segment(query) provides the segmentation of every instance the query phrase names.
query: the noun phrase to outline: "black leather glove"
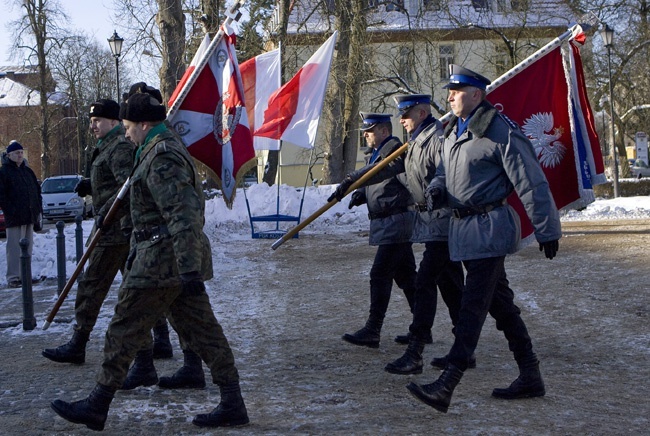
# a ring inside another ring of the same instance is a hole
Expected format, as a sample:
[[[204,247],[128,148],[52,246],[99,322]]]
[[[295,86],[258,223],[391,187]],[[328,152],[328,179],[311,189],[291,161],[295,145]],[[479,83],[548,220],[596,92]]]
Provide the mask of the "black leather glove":
[[[428,211],[433,211],[439,202],[442,197],[442,191],[440,188],[429,185],[425,190],[424,194],[427,207]]]
[[[204,293],[206,289],[202,278],[200,272],[193,272],[180,274],[181,284],[183,293],[189,295],[196,296]]]
[[[98,213],[95,217],[95,224],[97,229],[102,229],[104,222],[105,217],[103,215],[99,214]]]
[[[557,240],[553,240],[555,241],[550,241],[542,243],[539,243],[539,249],[540,251],[544,251],[545,257],[549,259],[553,259],[556,255],[558,250],[559,250],[559,241]]]
[[[352,209],[352,207],[356,206],[360,206],[366,203],[367,199],[364,191],[356,190],[351,194],[351,198],[348,207],[348,209]]]
[[[74,193],[75,191],[80,197],[84,197],[92,194],[91,184],[90,179],[86,178],[84,178],[78,182],[74,189]]]
[[[335,199],[338,201],[340,201],[344,198],[347,191],[354,182],[355,181],[350,175],[346,175],[342,182],[338,185],[333,194],[328,197],[327,201],[330,202]]]

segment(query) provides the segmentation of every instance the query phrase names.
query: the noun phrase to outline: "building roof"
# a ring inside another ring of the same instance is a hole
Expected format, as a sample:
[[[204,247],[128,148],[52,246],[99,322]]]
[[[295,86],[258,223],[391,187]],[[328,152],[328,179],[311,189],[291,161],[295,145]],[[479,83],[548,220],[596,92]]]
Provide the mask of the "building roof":
[[[40,98],[37,91],[11,78],[3,69],[4,67],[0,67],[0,107],[13,107],[36,106],[40,104]],[[62,93],[54,92],[49,95],[48,100],[48,104],[59,105],[63,105],[67,103],[67,96]]]
[[[406,31],[411,30],[452,30],[466,27],[470,24],[499,29],[515,28],[556,27],[566,28],[578,19],[566,0],[394,0],[390,1],[376,0],[368,0],[370,12],[367,16],[368,32]],[[330,0],[294,0],[287,33],[321,33],[333,30],[335,20],[325,12],[325,8],[316,5],[334,3]],[[517,10],[523,5],[530,5],[522,10]],[[501,7],[508,10],[500,11]],[[403,8],[395,5],[403,5]]]

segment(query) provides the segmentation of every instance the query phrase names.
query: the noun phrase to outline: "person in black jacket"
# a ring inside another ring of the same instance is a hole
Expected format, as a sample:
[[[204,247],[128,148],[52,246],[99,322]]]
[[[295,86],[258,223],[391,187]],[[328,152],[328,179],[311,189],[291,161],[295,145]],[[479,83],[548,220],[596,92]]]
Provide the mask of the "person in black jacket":
[[[344,334],[342,339],[353,344],[375,348],[379,346],[381,329],[390,299],[393,281],[403,290],[411,311],[415,292],[416,266],[411,239],[415,212],[408,207],[413,201],[407,188],[400,182],[398,176],[358,189],[351,196],[349,208],[367,203],[370,222],[369,242],[378,247],[370,273],[370,311],[368,319],[364,327],[352,334]],[[400,140],[392,135],[391,115],[360,112],[362,123],[361,129],[371,152],[366,164],[373,164],[380,161],[403,145]]]
[[[2,156],[2,165],[0,169],[0,207],[4,212],[6,224],[6,250],[7,268],[6,279],[9,287],[16,288],[22,286],[20,263],[20,256],[21,252],[19,242],[23,237],[29,241],[28,252],[31,257],[33,244],[33,230],[40,230],[42,207],[42,202],[40,186],[34,173],[24,158],[24,149],[18,141],[11,141],[6,151]]]

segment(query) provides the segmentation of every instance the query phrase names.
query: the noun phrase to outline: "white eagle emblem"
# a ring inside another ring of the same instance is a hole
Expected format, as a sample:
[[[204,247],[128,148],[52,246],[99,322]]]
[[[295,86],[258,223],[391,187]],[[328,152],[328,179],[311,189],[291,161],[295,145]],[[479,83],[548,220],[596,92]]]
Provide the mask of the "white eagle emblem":
[[[525,121],[522,130],[525,135],[529,137],[542,167],[552,168],[559,164],[566,152],[566,147],[559,141],[564,131],[562,127],[554,127],[554,118],[551,112],[534,114]]]

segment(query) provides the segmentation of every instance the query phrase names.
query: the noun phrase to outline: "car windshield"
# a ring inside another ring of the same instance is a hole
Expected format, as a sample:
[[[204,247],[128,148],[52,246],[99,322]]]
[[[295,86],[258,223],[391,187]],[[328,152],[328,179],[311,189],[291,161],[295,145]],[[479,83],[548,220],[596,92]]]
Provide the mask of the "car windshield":
[[[68,178],[64,179],[49,179],[44,181],[41,187],[41,191],[43,194],[52,193],[59,193],[74,192],[74,189],[78,181],[77,178]]]
[[[642,160],[638,160],[635,162],[635,166],[641,168],[648,168],[648,165]]]

